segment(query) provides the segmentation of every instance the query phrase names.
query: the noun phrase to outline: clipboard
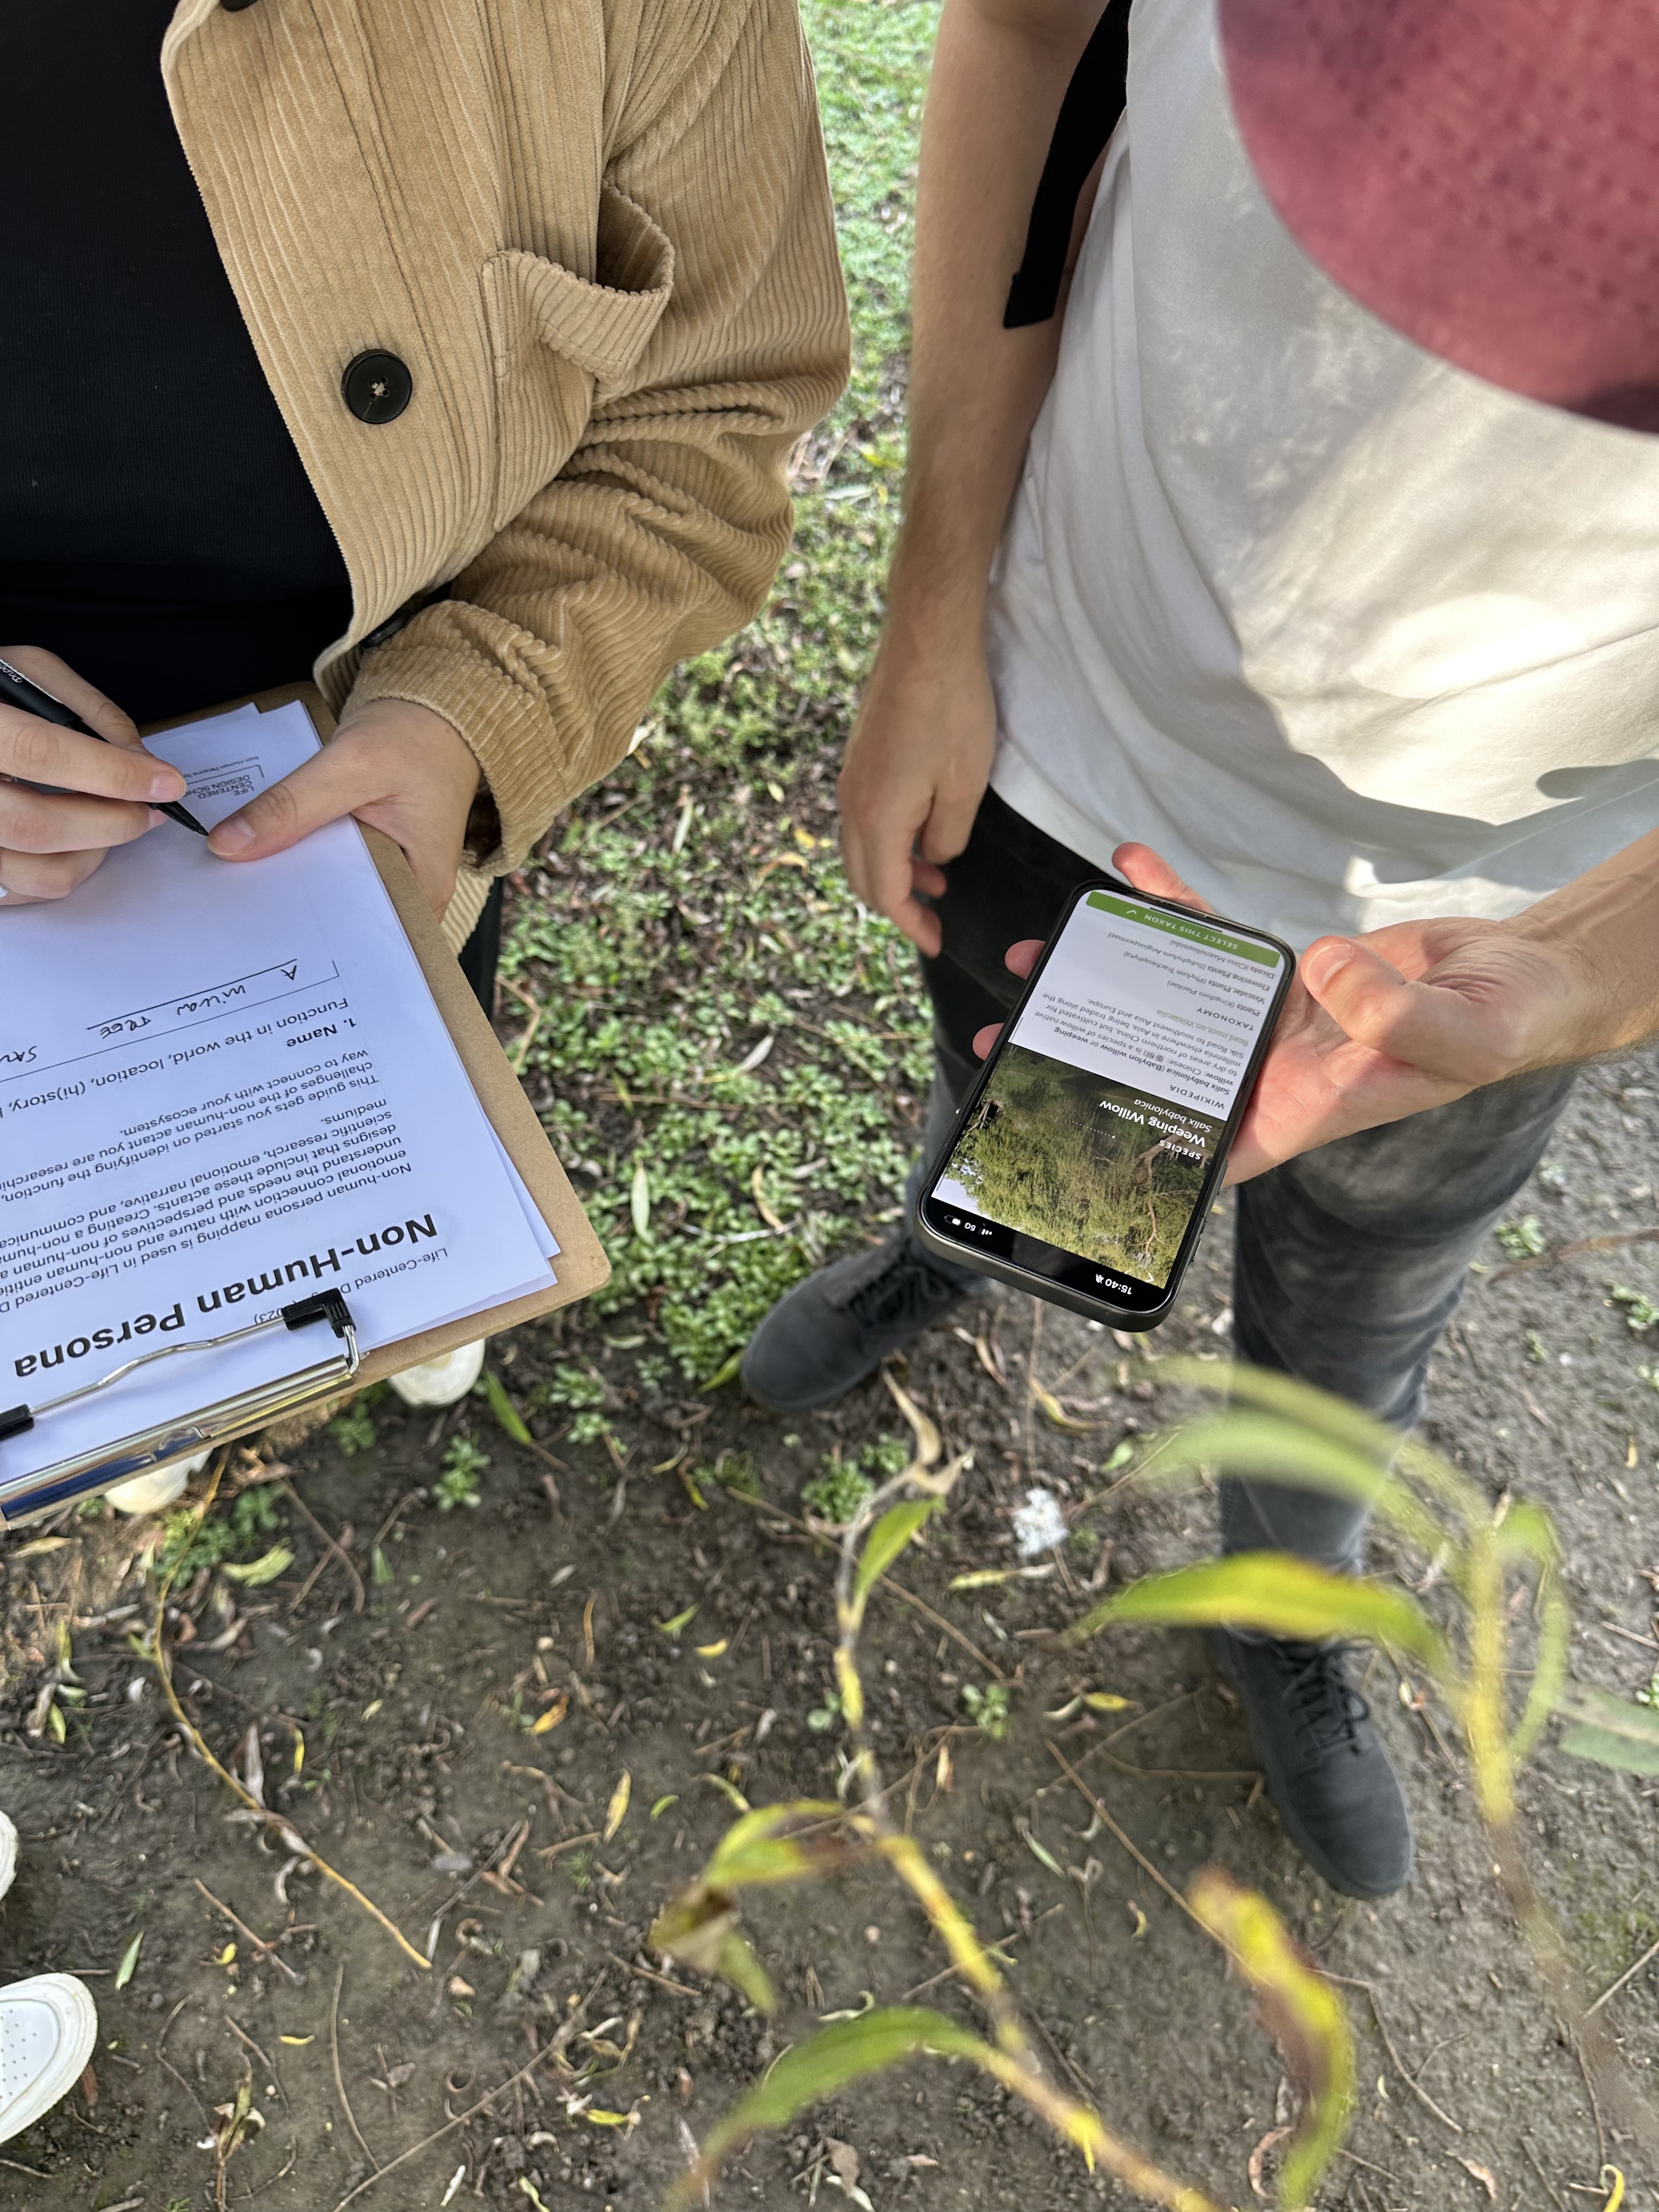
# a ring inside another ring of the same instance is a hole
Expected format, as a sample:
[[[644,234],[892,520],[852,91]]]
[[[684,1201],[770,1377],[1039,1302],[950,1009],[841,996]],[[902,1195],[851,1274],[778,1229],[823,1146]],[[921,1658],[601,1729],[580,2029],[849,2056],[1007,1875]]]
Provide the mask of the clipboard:
[[[560,1249],[545,1288],[369,1352],[361,1352],[349,1307],[337,1291],[320,1293],[282,1308],[276,1317],[224,1335],[187,1340],[128,1361],[77,1390],[29,1407],[0,1407],[0,1528],[11,1528],[291,1416],[324,1400],[524,1323],[591,1294],[609,1279],[610,1265],[542,1127],[398,847],[380,832],[358,825],[477,1101]],[[5,1477],[3,1441],[49,1420],[57,1406],[119,1385],[134,1369],[178,1352],[208,1351],[262,1330],[291,1330],[313,1355],[285,1376],[23,1475]],[[145,736],[249,705],[262,712],[298,702],[325,743],[335,725],[319,690],[308,681],[234,700],[146,728]]]

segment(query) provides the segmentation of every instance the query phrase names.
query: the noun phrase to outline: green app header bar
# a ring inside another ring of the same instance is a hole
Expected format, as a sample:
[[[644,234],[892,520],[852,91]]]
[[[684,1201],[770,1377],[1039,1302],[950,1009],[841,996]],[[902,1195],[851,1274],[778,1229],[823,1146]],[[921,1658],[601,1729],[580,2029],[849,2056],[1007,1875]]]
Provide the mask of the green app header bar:
[[[1281,964],[1281,955],[1271,947],[1230,934],[1194,920],[1158,908],[1142,907],[1098,891],[1088,894],[1086,904],[1148,927],[1158,929],[1194,943],[1275,969]]]

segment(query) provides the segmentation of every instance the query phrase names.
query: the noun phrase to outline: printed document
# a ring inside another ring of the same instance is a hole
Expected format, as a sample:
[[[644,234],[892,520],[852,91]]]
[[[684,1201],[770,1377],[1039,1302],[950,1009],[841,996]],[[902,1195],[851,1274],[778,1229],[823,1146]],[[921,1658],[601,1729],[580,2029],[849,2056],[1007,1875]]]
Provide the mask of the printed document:
[[[144,1352],[227,1334],[323,1288],[344,1294],[366,1351],[547,1287],[556,1249],[477,1098],[356,825],[343,820],[264,861],[227,864],[171,821],[118,850],[65,902],[0,909],[0,1406],[40,1405]],[[336,1346],[320,1326],[161,1361],[0,1444],[0,1478],[23,1474],[321,1361]],[[187,776],[189,807],[209,828],[301,763],[318,745],[309,719],[298,705],[264,714],[246,708],[156,736],[149,746]]]

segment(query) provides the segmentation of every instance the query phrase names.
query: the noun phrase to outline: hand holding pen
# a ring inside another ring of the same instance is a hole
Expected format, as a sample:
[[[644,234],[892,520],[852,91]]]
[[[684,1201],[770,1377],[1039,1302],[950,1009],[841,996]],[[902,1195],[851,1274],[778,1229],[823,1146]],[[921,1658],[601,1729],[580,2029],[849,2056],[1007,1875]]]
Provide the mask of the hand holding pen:
[[[186,783],[178,770],[144,750],[134,724],[122,711],[61,660],[40,647],[0,647],[0,897],[20,902],[65,896],[95,871],[107,849],[147,833],[164,813],[204,835],[182,805]]]

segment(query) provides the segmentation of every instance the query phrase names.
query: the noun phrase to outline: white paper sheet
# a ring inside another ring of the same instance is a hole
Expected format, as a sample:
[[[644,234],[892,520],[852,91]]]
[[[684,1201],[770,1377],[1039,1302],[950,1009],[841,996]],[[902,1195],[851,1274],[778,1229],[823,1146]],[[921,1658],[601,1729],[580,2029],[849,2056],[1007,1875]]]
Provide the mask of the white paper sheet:
[[[319,1288],[344,1293],[367,1350],[546,1286],[556,1248],[476,1098],[357,829],[348,821],[320,830],[289,853],[250,865],[219,862],[192,834],[170,822],[112,854],[90,881],[62,903],[0,909],[0,1408],[55,1398],[138,1353],[234,1330]],[[0,1481],[326,1358],[335,1340],[319,1326],[294,1335],[279,1329],[227,1352],[171,1358],[0,1445]],[[187,775],[190,809],[210,827],[316,750],[310,720],[297,706],[264,714],[246,708],[150,740]]]

